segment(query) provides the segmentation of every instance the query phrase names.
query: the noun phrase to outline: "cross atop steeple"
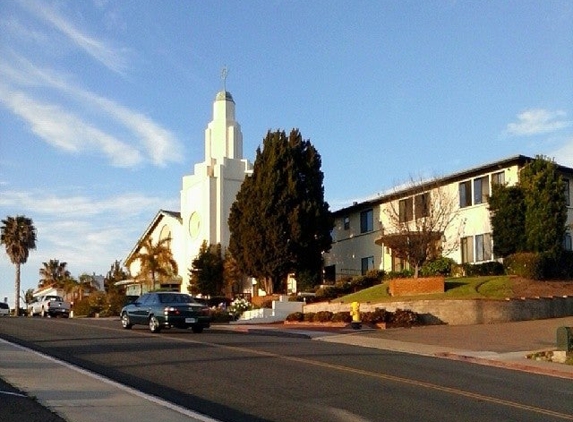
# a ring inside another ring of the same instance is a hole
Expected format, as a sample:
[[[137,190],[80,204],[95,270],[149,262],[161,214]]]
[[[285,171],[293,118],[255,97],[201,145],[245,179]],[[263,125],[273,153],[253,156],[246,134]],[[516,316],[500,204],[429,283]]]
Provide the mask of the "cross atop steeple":
[[[226,65],[222,68],[221,74],[221,78],[223,82],[223,91],[226,92],[226,81],[228,73],[228,69]]]

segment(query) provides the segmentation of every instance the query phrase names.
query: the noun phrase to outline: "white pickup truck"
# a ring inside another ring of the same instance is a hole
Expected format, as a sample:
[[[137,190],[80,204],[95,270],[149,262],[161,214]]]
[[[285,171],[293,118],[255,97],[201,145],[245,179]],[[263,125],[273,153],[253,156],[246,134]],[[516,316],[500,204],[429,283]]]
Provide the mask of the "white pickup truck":
[[[39,315],[43,317],[52,317],[59,316],[67,318],[69,316],[71,308],[71,304],[65,301],[62,297],[55,295],[48,295],[44,296],[41,296],[35,299],[32,303],[28,305],[28,315],[31,316]]]

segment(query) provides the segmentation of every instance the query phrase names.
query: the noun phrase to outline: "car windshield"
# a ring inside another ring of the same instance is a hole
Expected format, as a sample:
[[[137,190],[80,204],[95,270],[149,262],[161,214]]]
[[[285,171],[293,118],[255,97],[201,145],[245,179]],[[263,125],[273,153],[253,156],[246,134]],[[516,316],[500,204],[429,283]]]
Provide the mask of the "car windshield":
[[[61,297],[57,296],[48,296],[47,295],[46,300],[64,301],[63,300]]]
[[[161,303],[195,303],[195,302],[191,296],[186,294],[180,294],[175,293],[171,294],[163,294],[159,295],[159,299]]]

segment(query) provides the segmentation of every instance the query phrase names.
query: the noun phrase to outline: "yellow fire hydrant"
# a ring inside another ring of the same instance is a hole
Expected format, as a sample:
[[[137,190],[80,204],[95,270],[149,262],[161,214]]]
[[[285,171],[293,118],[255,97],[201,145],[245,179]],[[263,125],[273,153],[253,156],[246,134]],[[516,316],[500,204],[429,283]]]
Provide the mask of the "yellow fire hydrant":
[[[352,320],[351,325],[353,329],[360,329],[361,327],[360,305],[360,303],[358,302],[353,302],[351,305],[351,309],[350,313]]]

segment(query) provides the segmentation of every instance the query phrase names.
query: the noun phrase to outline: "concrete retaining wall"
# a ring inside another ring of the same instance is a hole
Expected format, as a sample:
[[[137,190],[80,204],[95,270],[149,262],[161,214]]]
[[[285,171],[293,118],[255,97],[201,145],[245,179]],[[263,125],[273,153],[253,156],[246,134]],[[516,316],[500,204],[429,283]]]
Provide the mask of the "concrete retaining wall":
[[[498,300],[436,300],[402,301],[396,301],[373,304],[361,303],[360,312],[372,311],[376,308],[382,308],[392,312],[397,309],[410,310],[421,315],[425,322],[431,324],[443,323],[453,325],[483,324],[573,316],[573,296],[566,296],[562,297],[552,297]],[[334,313],[342,311],[350,311],[350,304],[328,302],[322,303],[308,304],[304,306],[304,312],[330,311]]]

